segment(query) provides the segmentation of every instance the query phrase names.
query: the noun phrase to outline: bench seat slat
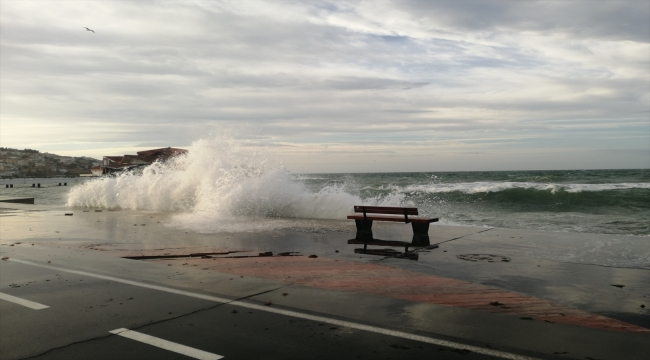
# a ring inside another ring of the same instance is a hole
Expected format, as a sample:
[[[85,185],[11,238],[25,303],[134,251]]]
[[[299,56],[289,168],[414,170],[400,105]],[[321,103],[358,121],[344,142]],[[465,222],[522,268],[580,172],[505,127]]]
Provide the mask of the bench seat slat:
[[[371,214],[369,215],[367,214],[365,218],[362,214],[355,214],[353,215],[348,215],[346,219],[362,220],[366,219],[367,220],[385,221],[398,222],[406,222],[405,217],[403,216],[378,215]],[[426,223],[436,222],[440,219],[437,218],[421,217],[409,217],[407,222],[423,223],[428,222]]]
[[[354,206],[354,213],[363,213],[365,209],[365,213],[384,214],[393,214],[404,215],[405,213],[408,215],[418,215],[418,208],[392,207],[368,206]]]

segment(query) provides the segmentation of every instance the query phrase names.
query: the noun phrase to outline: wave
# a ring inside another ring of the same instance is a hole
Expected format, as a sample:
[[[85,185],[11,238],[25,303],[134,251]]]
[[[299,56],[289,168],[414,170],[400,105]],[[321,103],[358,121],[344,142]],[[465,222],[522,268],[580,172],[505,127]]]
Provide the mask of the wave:
[[[604,191],[634,189],[650,189],[650,183],[617,183],[595,184],[585,184],[573,183],[569,184],[553,183],[512,182],[511,182],[473,182],[469,183],[454,183],[442,184],[438,183],[432,184],[411,185],[403,187],[399,190],[407,192],[417,192],[436,193],[459,192],[470,194],[497,192],[515,189],[530,189],[544,191],[548,191],[554,193],[562,191],[571,193]]]
[[[68,196],[67,205],[72,206],[153,210],[195,214],[194,220],[207,222],[217,219],[243,217],[344,219],[354,205],[362,203],[380,205],[395,205],[400,203],[401,194],[363,199],[348,192],[345,184],[330,184],[317,190],[309,189],[275,161],[262,152],[252,150],[234,140],[222,137],[211,140],[199,140],[191,145],[187,154],[176,157],[164,163],[155,163],[148,167],[140,174],[126,173],[113,177],[98,178],[72,188]]]

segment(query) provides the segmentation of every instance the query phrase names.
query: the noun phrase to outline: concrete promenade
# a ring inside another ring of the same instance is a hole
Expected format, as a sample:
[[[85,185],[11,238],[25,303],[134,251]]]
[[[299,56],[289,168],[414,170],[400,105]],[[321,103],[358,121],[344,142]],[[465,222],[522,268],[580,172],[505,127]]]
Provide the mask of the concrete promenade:
[[[249,233],[200,234],[167,225],[174,221],[172,214],[92,209],[74,209],[18,204],[2,204],[0,208],[0,295],[0,359],[140,358],[249,358],[263,356],[273,358],[443,358],[643,359],[650,351],[649,291],[650,269],[588,265],[589,254],[572,263],[553,260],[555,256],[609,236],[586,234],[563,234],[500,229],[440,226],[431,227],[432,243],[439,243],[441,248],[421,253],[418,261],[354,254],[354,246],[345,243],[354,233],[354,223],[342,221],[301,221],[279,228]],[[386,238],[408,238],[408,227],[388,223],[377,227],[376,234]],[[458,257],[473,254],[493,254],[468,261]],[[551,250],[534,245],[547,239]]]

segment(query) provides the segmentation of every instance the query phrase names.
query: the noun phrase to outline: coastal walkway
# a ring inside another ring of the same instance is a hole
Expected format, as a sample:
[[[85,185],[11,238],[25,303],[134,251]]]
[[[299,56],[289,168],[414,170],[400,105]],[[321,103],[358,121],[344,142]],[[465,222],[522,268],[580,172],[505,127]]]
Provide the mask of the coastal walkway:
[[[567,359],[643,359],[650,349],[650,332],[638,315],[632,323],[573,305],[581,303],[581,287],[592,292],[595,284],[604,284],[590,308],[620,310],[614,298],[644,299],[636,291],[647,278],[648,270],[616,269],[539,261],[532,262],[518,251],[497,250],[513,259],[507,263],[473,263],[457,259],[468,248],[483,250],[481,246],[496,249],[496,239],[513,233],[499,230],[482,232],[440,227],[431,243],[460,238],[420,257],[420,262],[358,255],[347,245],[331,246],[347,238],[340,231],[307,233],[288,231],[219,236],[217,247],[213,235],[194,234],[160,225],[168,220],[165,214],[117,212],[76,212],[68,218],[58,209],[21,213],[21,204],[14,207],[2,220],[0,293],[47,307],[36,310],[3,298],[0,302],[0,357],[10,359],[32,357],[43,359],[106,358],[188,358],[174,349],[193,352],[205,358],[248,358],[264,354],[268,358],[358,358]],[[172,350],[137,340],[152,339]],[[538,283],[521,280],[534,273]],[[550,278],[542,287],[542,275]],[[564,283],[565,290],[552,290]],[[612,287],[620,282],[625,288]]]

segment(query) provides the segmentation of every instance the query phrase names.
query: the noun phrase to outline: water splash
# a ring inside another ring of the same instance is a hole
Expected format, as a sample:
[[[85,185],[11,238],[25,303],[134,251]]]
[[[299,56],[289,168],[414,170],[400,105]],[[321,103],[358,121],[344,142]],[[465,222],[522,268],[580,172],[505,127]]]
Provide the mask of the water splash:
[[[222,136],[211,140],[198,140],[191,145],[187,154],[176,157],[164,163],[159,162],[145,168],[141,174],[126,173],[113,177],[98,178],[75,187],[69,192],[67,206],[73,206],[165,211],[182,213],[175,219],[178,226],[193,228],[198,231],[216,230],[212,224],[216,219],[233,220],[244,218],[277,219],[305,218],[328,219],[344,219],[354,204],[398,204],[401,196],[392,196],[363,199],[348,192],[345,184],[331,184],[316,190],[310,190],[295,176],[291,174],[265,152],[254,149],[232,138]],[[248,231],[256,228],[248,226]]]

